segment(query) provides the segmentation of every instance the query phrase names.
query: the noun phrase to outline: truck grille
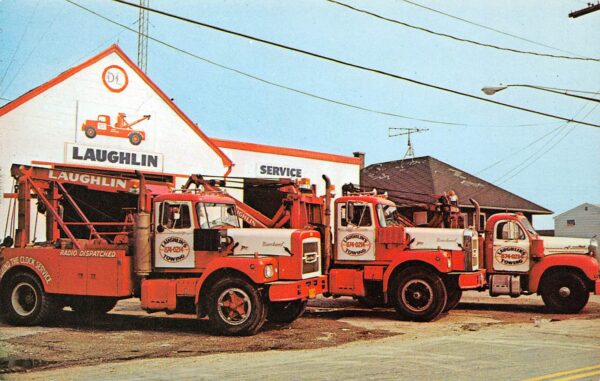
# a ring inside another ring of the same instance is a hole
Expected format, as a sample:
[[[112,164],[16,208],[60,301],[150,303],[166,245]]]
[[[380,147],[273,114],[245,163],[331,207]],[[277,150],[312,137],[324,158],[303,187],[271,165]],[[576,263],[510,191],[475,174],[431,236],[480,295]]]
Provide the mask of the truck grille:
[[[303,242],[303,252],[302,254],[303,258],[303,262],[302,273],[304,274],[311,273],[319,271],[320,262],[319,247],[318,242]]]

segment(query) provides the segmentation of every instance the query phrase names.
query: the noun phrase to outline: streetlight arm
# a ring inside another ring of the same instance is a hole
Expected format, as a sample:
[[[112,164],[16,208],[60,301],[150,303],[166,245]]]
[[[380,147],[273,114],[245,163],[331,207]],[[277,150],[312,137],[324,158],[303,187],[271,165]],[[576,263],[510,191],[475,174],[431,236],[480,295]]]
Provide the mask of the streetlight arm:
[[[521,84],[511,84],[509,85],[497,86],[495,87],[491,86],[482,88],[482,91],[486,94],[491,96],[500,91],[504,90],[509,87],[522,87],[535,89],[543,91],[550,92],[567,96],[586,100],[594,102],[600,103],[600,99],[578,95],[568,93],[569,90],[560,90],[549,88],[531,85]]]

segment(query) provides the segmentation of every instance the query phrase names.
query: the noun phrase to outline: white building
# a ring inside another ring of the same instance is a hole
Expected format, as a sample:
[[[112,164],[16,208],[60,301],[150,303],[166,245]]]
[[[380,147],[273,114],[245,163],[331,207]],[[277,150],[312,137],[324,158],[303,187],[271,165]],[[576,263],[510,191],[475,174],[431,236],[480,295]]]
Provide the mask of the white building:
[[[0,194],[13,193],[13,179],[9,171],[13,163],[51,167],[60,166],[90,168],[129,172],[139,169],[145,172],[176,175],[180,185],[192,172],[217,176],[241,176],[279,178],[311,177],[314,182],[320,181],[321,173],[329,174],[338,190],[344,182],[359,182],[360,160],[356,158],[269,146],[268,151],[253,148],[267,146],[219,141],[222,149],[209,138],[129,58],[116,44],[79,65],[67,70],[55,78],[25,94],[0,108]],[[0,197],[0,223],[3,227],[7,219],[9,200]],[[236,197],[247,197],[239,191],[234,192]],[[131,128],[114,128],[129,124]]]
[[[576,207],[554,217],[555,231],[555,236],[573,237],[590,238],[596,235],[600,237],[600,204],[595,204],[585,203]]]

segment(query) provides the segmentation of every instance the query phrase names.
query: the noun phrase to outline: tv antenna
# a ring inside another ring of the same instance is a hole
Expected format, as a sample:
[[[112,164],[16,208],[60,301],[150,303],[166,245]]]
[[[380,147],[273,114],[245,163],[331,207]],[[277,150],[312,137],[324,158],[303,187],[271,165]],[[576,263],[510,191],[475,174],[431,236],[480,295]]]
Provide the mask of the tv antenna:
[[[407,135],[407,149],[402,160],[409,158],[414,158],[415,154],[411,140],[411,134],[416,133],[424,132],[430,130],[423,128],[402,128],[390,127],[388,131],[388,137],[393,137]]]

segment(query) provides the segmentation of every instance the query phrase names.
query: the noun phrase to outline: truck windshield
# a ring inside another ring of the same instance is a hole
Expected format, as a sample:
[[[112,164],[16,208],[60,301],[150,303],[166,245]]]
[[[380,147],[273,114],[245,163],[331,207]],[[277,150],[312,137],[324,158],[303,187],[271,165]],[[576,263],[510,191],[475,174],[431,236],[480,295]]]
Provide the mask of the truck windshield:
[[[524,228],[532,235],[537,235],[537,233],[532,226],[529,221],[526,217],[523,217],[519,219]]]
[[[226,226],[239,228],[239,220],[235,213],[235,206],[231,204],[213,203],[197,203],[197,213],[199,220],[200,227],[204,229],[210,229],[212,228]]]
[[[399,224],[395,217],[397,212],[397,208],[395,206],[389,205],[377,204],[377,213],[379,221],[380,226],[383,227],[399,225]]]

